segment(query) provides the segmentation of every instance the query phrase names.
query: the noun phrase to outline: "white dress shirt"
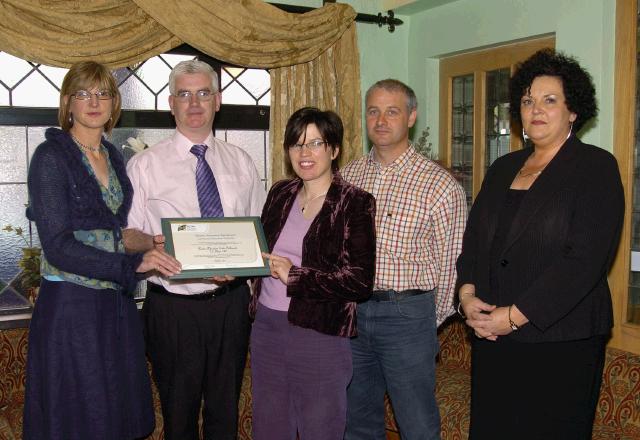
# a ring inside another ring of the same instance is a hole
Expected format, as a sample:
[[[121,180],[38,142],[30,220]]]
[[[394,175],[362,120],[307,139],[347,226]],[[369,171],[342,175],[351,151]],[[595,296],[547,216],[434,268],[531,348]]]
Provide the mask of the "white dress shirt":
[[[172,136],[132,157],[127,164],[127,172],[133,186],[134,193],[127,228],[140,230],[151,235],[162,234],[161,225],[161,217],[200,217],[200,213],[195,180],[196,156],[189,151],[194,144],[177,130]],[[260,216],[266,196],[265,190],[252,159],[244,150],[231,144],[218,140],[211,133],[203,143],[208,146],[205,157],[215,177],[225,217],[250,216]],[[165,289],[178,294],[196,294],[217,287],[211,282],[193,282],[189,280],[170,281],[160,276],[152,276],[147,280],[162,285]]]

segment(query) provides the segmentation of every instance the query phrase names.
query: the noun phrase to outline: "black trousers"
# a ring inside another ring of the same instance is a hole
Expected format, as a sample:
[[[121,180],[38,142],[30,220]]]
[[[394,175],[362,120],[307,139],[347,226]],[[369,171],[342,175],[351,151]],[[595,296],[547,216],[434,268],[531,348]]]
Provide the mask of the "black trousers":
[[[566,342],[524,343],[515,342],[505,337],[495,342],[472,338],[472,376],[470,440],[590,440],[603,372],[607,336],[595,336],[587,339]]]
[[[238,420],[238,402],[247,352],[250,326],[248,314],[249,289],[246,283],[237,283],[225,287],[225,294],[205,301],[148,291],[143,310],[145,324],[147,352],[153,367],[153,375],[159,390],[164,422],[165,440],[199,440],[198,419],[202,405],[204,440],[236,440]]]

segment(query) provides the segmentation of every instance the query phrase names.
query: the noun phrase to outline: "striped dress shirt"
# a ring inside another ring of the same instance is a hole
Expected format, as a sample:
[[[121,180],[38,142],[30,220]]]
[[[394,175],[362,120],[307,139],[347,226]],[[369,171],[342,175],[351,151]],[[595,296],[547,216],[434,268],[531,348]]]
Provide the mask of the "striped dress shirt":
[[[374,195],[376,199],[376,232],[377,236],[375,290],[436,289],[436,316],[438,325],[454,313],[453,302],[456,277],[456,261],[461,249],[467,213],[466,197],[463,189],[449,172],[436,163],[419,154],[412,145],[392,163],[385,167],[375,160],[374,149],[366,156],[354,161],[340,171],[344,179]]]

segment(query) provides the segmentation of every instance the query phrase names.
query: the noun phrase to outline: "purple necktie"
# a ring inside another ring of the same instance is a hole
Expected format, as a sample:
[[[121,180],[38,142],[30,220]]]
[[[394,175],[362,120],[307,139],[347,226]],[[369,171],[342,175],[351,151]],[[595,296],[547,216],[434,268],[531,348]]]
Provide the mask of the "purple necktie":
[[[205,159],[205,153],[207,149],[207,145],[193,145],[189,151],[197,157],[196,174],[196,183],[199,205],[201,213],[201,217],[224,217],[224,214],[215,178],[210,167]]]

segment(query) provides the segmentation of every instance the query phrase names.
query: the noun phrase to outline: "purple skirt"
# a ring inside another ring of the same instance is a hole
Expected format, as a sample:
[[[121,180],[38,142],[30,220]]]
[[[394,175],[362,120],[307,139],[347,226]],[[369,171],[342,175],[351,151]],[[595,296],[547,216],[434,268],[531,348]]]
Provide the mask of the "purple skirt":
[[[346,422],[346,388],[352,377],[352,364],[350,342],[348,338],[323,334],[314,330],[298,327],[288,322],[287,312],[272,310],[259,303],[251,336],[251,357],[253,417],[253,440],[295,440],[297,433],[302,440],[343,440]]]
[[[152,431],[155,423],[150,384],[144,352],[144,343],[140,317],[133,299],[111,289],[97,290],[66,282],[54,282],[43,280],[30,325],[27,367],[23,439],[28,440],[88,440],[120,440],[144,437]]]

